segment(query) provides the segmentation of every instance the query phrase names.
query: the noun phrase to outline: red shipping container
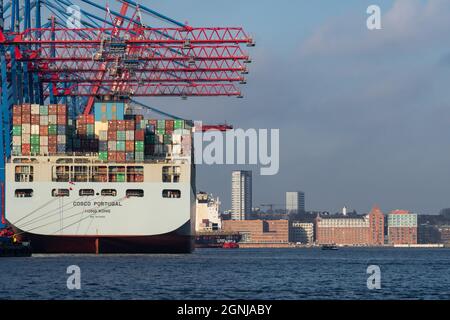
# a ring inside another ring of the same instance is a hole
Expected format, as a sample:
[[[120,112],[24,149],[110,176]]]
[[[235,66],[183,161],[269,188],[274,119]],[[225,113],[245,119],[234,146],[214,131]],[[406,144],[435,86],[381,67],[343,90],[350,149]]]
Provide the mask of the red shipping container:
[[[166,134],[173,134],[174,129],[172,128],[167,128],[166,126],[165,132],[166,130]]]
[[[119,163],[125,163],[126,161],[126,153],[124,152],[116,152],[116,161]]]
[[[49,143],[48,150],[49,154],[56,154],[57,152],[57,145],[50,145]]]
[[[142,122],[140,121],[144,120],[144,116],[142,115],[136,115],[135,118],[136,122]]]
[[[51,145],[55,145],[56,148],[57,142],[57,135],[49,135],[48,140],[49,147]]]
[[[134,120],[129,120],[125,121],[125,130],[135,130],[135,124]]]
[[[22,144],[22,155],[30,155],[31,151],[31,144]]]
[[[39,125],[40,123],[40,115],[33,115],[35,114],[31,115],[31,124],[34,125]]]
[[[168,129],[172,129],[173,131],[174,125],[174,120],[166,120],[165,122],[165,126],[166,130]]]
[[[22,120],[21,115],[13,115],[13,125],[20,125],[22,124]]]
[[[40,136],[48,136],[48,126],[40,126],[39,130],[40,132]]]
[[[108,130],[108,141],[115,141],[117,137],[117,131],[112,130]]]
[[[86,123],[89,124],[94,124],[95,122],[95,118],[93,114],[89,114],[91,115],[86,115]]]
[[[58,109],[57,105],[51,104],[50,106],[49,104],[48,111],[50,115],[56,115],[58,113]]]
[[[57,124],[60,125],[66,125],[67,123],[67,116],[65,115],[59,115],[58,113],[57,120]]]
[[[144,141],[145,139],[145,131],[143,130],[136,130],[135,133],[135,140],[138,141]]]
[[[21,115],[22,113],[22,109],[21,105],[14,105],[13,108],[13,114],[16,115]]]
[[[22,114],[22,123],[26,124],[30,124],[31,122],[31,114]]]
[[[22,112],[20,113],[24,114],[31,113],[31,104],[23,104],[21,108],[21,109]]]
[[[125,146],[126,152],[133,152],[134,150],[134,146],[135,142],[133,141],[126,141]]]
[[[111,162],[116,162],[117,158],[116,153],[117,155],[117,153],[113,151],[109,151],[111,152],[108,152],[108,161]]]
[[[64,115],[67,113],[67,109],[66,105],[65,105],[59,104],[61,105],[57,105],[57,112],[58,116],[59,114]]]
[[[125,121],[121,120],[117,120],[117,130],[120,131],[124,131],[126,130]]]
[[[117,121],[113,120],[110,120],[108,123],[108,130],[115,131],[117,131]]]

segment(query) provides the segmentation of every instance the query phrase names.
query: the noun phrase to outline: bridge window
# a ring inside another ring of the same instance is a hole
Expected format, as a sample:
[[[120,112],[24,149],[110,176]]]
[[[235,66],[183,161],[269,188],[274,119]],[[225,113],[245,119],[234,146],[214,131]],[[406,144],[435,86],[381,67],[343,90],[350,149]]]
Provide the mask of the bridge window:
[[[117,196],[117,191],[114,189],[105,189],[101,190],[101,196],[115,196],[113,197]]]
[[[73,166],[73,171],[72,173],[74,182],[88,182],[88,166]]]
[[[127,182],[144,182],[144,168],[141,166],[131,166],[127,167]]]
[[[79,195],[82,196],[93,196],[95,195],[95,191],[92,189],[83,189],[79,190]]]
[[[32,166],[16,166],[15,169],[15,181],[18,182],[33,182],[34,174],[34,167]]]
[[[70,196],[70,192],[69,189],[53,189],[52,192],[52,196],[55,197],[68,197]]]
[[[108,182],[108,170],[107,166],[95,166],[91,167],[91,172],[90,181],[93,182]]]
[[[70,178],[70,167],[68,166],[54,166],[52,169],[52,181],[55,182],[69,182]]]
[[[181,191],[179,190],[163,190],[162,194],[163,198],[181,198]]]
[[[18,198],[31,198],[33,195],[33,189],[16,189],[15,192],[15,197]]]
[[[126,197],[144,197],[144,191],[140,189],[128,189],[130,190],[126,190]]]
[[[181,171],[181,167],[177,166],[164,166],[162,170],[162,179],[164,183],[178,183],[180,180]]]
[[[109,169],[109,182],[126,182],[126,170],[125,166],[110,166]]]

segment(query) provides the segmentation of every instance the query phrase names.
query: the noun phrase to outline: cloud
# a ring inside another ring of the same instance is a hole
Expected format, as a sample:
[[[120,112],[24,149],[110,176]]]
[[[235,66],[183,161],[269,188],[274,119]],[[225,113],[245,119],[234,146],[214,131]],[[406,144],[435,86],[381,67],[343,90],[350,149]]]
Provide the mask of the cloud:
[[[324,25],[314,32],[310,38],[305,41],[300,50],[301,54],[305,56],[320,55],[330,56],[356,54],[360,55],[371,54],[382,54],[389,50],[394,50],[410,54],[415,54],[417,50],[421,51],[425,50],[441,41],[441,32],[450,32],[450,22],[448,18],[450,11],[450,2],[443,0],[432,0],[424,2],[417,0],[396,0],[387,12],[382,12],[382,30],[368,30],[366,26],[366,16],[362,15],[357,17],[347,15],[337,18]]]

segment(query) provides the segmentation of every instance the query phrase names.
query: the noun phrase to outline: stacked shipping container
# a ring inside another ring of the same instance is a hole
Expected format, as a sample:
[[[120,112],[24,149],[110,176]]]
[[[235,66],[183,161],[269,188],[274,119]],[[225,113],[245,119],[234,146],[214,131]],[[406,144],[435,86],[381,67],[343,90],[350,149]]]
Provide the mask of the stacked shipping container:
[[[22,155],[26,156],[31,155],[41,155],[64,154],[67,152],[67,139],[68,127],[67,106],[63,105],[51,105],[45,106],[25,104],[23,105],[17,105],[13,106],[12,150],[12,154],[17,156]]]
[[[12,132],[13,148],[12,152],[14,156],[45,155],[82,154],[98,154],[99,161],[115,163],[141,163],[145,161],[170,155],[175,156],[190,156],[192,148],[191,126],[183,120],[166,120],[146,119],[141,115],[123,115],[123,104],[100,104],[102,109],[93,115],[79,115],[75,122],[75,128],[68,125],[67,107],[63,105],[55,105],[43,106],[26,104],[13,107],[13,125]],[[120,172],[116,176],[121,179]],[[108,117],[113,119],[105,122]],[[98,116],[101,121],[97,121]]]

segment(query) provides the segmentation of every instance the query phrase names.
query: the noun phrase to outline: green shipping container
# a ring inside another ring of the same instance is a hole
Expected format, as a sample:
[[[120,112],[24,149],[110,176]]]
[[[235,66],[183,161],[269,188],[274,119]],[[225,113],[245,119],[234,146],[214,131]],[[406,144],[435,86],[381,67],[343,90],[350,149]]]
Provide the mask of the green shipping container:
[[[144,152],[144,147],[145,149],[144,145],[145,146],[143,141],[135,141],[135,151],[138,152]]]
[[[159,129],[155,130],[158,131],[156,133],[160,135],[164,135],[166,131],[164,130],[166,129]]]
[[[164,137],[164,143],[165,145],[169,145],[172,144],[172,135],[165,134]]]
[[[31,148],[31,154],[39,154],[40,152],[40,146],[38,145],[33,145],[32,143]]]
[[[126,149],[126,145],[125,141],[117,141],[116,146],[116,151],[125,151]]]
[[[126,175],[123,173],[119,173],[117,174],[116,175],[116,181],[119,182],[126,182]]]
[[[184,120],[175,120],[174,123],[174,129],[184,129],[185,125],[184,127]]]
[[[40,143],[40,136],[38,135],[31,135],[31,140],[30,138],[31,145],[38,145],[39,147]]]
[[[40,108],[40,115],[48,115],[48,106],[46,105],[41,105]]]
[[[125,141],[126,139],[126,132],[124,131],[117,131],[117,140],[120,141]]]
[[[165,120],[158,120],[157,123],[157,129],[165,129]]]
[[[138,162],[143,162],[145,158],[144,152],[135,152],[135,161]]]
[[[51,135],[57,135],[58,131],[57,130],[57,125],[51,124],[53,125],[49,125],[48,128],[48,134]]]
[[[20,125],[14,125],[13,128],[13,136],[21,136],[22,134],[22,126]]]
[[[108,152],[99,152],[99,160],[102,161],[108,161]]]

